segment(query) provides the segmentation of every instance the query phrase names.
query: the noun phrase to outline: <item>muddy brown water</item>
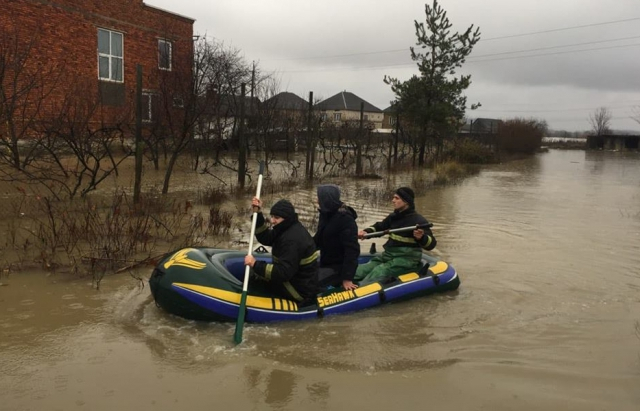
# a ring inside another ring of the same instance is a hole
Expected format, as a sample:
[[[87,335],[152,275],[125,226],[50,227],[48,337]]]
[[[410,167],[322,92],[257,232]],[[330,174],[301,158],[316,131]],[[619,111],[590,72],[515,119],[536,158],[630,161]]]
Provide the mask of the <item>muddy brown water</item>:
[[[458,185],[430,190],[416,200],[417,206],[434,224],[439,243],[435,253],[456,267],[463,281],[459,291],[316,321],[246,326],[242,345],[232,344],[233,324],[195,323],[168,315],[155,306],[148,290],[126,274],[104,278],[100,292],[92,288],[90,280],[72,280],[37,272],[13,274],[0,280],[0,410],[211,410],[340,410],[344,409],[395,410],[640,410],[640,153],[552,151],[527,160],[487,167],[478,175]],[[360,226],[375,221],[388,213],[391,204],[377,205],[358,195],[363,185],[382,184],[372,181],[344,183],[344,198],[358,210]],[[313,215],[315,193],[303,191],[290,195],[304,216]],[[393,177],[396,185],[409,184],[411,175]],[[233,206],[244,206],[250,199],[241,199]],[[150,268],[138,272],[148,278]]]

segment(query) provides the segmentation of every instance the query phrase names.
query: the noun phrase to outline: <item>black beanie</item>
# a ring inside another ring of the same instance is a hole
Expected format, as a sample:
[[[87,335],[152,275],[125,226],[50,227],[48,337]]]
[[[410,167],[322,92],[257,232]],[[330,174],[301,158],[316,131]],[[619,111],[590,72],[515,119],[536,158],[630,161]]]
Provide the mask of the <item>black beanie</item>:
[[[414,193],[412,189],[408,187],[401,187],[396,190],[396,194],[406,203],[407,203],[410,208],[415,208],[415,204],[414,201],[415,197]]]
[[[286,200],[287,199],[282,199],[277,202],[271,207],[270,212],[271,215],[283,218],[284,219],[293,219],[297,216],[294,208],[290,201]]]

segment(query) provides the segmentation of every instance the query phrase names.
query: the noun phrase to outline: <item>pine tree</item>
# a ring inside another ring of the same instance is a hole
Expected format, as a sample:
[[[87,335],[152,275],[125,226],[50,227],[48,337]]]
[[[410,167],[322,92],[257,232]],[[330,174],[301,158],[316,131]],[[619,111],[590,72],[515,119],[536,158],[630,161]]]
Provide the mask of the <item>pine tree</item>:
[[[434,0],[432,6],[425,4],[426,21],[422,24],[415,20],[416,46],[410,48],[412,60],[416,62],[419,70],[419,75],[415,75],[405,81],[385,76],[384,81],[389,84],[396,95],[395,105],[405,121],[418,129],[418,165],[424,165],[427,140],[432,139],[435,143],[438,156],[442,149],[444,137],[456,129],[458,124],[464,118],[467,100],[463,93],[470,85],[470,75],[456,77],[456,70],[462,66],[475,45],[480,39],[480,31],[472,25],[463,33],[451,33],[451,24],[444,9]],[[480,104],[474,104],[471,108],[476,109]]]

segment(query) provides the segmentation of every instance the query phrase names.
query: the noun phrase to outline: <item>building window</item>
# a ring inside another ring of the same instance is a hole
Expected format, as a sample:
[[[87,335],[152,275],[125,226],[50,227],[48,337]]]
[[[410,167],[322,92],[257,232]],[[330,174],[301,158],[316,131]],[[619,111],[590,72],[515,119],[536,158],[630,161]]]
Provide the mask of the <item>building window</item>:
[[[341,119],[341,113],[334,113],[333,117],[334,121],[340,121]]]
[[[110,81],[123,82],[123,34],[105,29],[98,29],[98,65],[99,79]]]
[[[146,123],[150,123],[154,121],[154,117],[153,112],[154,112],[153,107],[154,94],[147,91],[143,91],[142,96],[141,104],[142,110],[141,109],[142,115],[142,121]]]
[[[322,113],[320,117],[321,121],[326,121],[327,119],[327,115],[326,113]]]
[[[184,101],[182,97],[174,97],[173,100],[173,107],[180,108],[184,108]]]
[[[158,64],[159,69],[171,71],[172,67],[172,44],[170,41],[159,39],[158,42],[158,56],[159,60]]]
[[[364,114],[363,117],[363,119],[364,121],[368,121],[368,115]]]
[[[392,126],[396,124],[396,117],[390,117],[389,120],[389,125],[393,125]]]

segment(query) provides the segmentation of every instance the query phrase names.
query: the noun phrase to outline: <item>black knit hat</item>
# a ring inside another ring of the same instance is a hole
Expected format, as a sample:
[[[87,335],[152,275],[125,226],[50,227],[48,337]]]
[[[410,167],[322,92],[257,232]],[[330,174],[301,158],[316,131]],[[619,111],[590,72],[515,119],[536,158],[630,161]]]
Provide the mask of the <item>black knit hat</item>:
[[[401,187],[396,190],[396,194],[406,203],[407,203],[410,208],[415,208],[415,204],[414,201],[415,197],[414,193],[412,189],[408,187]]]
[[[271,207],[270,212],[271,215],[283,218],[284,219],[292,219],[297,216],[294,207],[291,202],[285,199],[282,199],[277,202]]]

